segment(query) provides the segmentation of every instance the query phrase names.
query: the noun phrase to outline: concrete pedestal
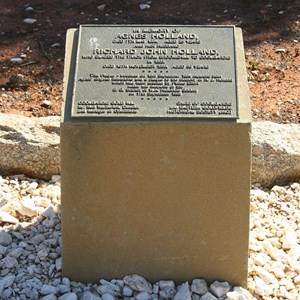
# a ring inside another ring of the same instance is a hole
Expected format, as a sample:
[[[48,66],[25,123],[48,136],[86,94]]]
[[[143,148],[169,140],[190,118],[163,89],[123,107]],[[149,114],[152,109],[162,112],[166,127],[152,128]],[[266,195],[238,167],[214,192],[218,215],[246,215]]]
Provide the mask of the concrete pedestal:
[[[240,67],[238,71],[239,119],[225,122],[177,121],[73,122],[70,117],[69,99],[72,88],[68,82],[72,82],[75,37],[73,30],[68,33],[65,84],[65,105],[61,128],[62,210],[63,265],[63,275],[75,280],[87,282],[96,282],[101,278],[121,278],[127,274],[137,273],[152,282],[162,279],[170,279],[181,282],[195,278],[204,278],[209,281],[218,280],[226,280],[235,285],[246,286],[248,249],[249,221],[250,161],[251,154],[250,133],[250,114],[241,38],[241,34],[237,35],[237,56]]]

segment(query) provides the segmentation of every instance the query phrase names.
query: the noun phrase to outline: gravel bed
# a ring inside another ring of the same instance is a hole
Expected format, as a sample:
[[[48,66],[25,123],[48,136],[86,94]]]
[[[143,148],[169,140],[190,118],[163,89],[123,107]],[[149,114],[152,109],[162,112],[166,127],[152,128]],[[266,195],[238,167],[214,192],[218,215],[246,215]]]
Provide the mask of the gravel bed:
[[[61,258],[60,185],[60,176],[53,176],[51,182],[29,179],[22,175],[2,178],[0,175],[0,299],[22,299],[65,300],[82,299],[86,300],[101,299],[105,300],[122,299],[151,300],[157,299],[194,300],[208,300],[221,299],[236,300],[259,299],[300,299],[300,184],[296,183],[283,187],[276,186],[269,190],[264,190],[257,186],[252,188],[250,205],[251,217],[250,229],[248,290],[232,286],[227,282],[215,282],[209,285],[201,278],[196,278],[191,282],[186,282],[177,286],[166,277],[153,285],[137,274],[128,275],[123,278],[109,281],[101,279],[98,284],[85,284],[61,277],[62,263]]]

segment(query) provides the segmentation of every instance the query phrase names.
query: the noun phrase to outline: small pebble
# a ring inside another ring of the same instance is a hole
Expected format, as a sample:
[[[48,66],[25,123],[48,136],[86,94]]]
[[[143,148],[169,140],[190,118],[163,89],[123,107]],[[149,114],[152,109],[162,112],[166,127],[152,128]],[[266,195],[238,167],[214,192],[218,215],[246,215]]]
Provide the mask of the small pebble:
[[[149,9],[152,7],[148,4],[140,4],[139,6],[141,10]]]
[[[37,22],[37,20],[35,20],[37,19],[27,18],[22,21],[26,24],[33,24]]]
[[[24,60],[20,57],[15,57],[17,58],[12,58],[11,57],[10,62],[16,64],[21,64],[23,61]]]
[[[56,183],[56,182],[60,182],[61,178],[61,176],[59,175],[52,175],[51,180],[51,182]]]
[[[275,51],[277,53],[285,53],[286,51],[286,49],[282,48],[276,48]]]
[[[104,4],[100,4],[102,5],[97,6],[98,10],[103,11],[104,10],[106,5]]]
[[[25,11],[29,12],[30,11],[34,11],[34,8],[30,6],[27,6],[25,9]]]
[[[51,107],[52,103],[51,101],[47,100],[43,100],[42,104],[40,105],[43,107],[47,108]]]

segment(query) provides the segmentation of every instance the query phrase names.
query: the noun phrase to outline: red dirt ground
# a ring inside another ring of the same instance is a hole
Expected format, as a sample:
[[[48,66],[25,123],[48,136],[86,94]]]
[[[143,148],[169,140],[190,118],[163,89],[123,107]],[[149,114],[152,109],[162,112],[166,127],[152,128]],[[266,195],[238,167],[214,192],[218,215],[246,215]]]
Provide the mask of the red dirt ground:
[[[0,113],[14,113],[30,116],[38,116],[59,115],[61,103],[65,37],[67,28],[77,27],[81,24],[215,24],[232,24],[243,29],[246,59],[253,116],[253,120],[269,120],[279,123],[300,123],[300,1],[235,1],[217,0],[213,1],[205,0],[156,0],[150,1],[130,0],[88,0],[84,1],[74,0],[44,0],[20,1],[2,0],[0,4]],[[24,60],[19,64],[12,63],[10,59],[21,56]],[[141,10],[138,5],[142,3],[150,3],[150,9]],[[32,18],[38,20],[33,24],[26,24],[22,21],[26,18]],[[102,4],[106,4],[103,10],[97,8]]]

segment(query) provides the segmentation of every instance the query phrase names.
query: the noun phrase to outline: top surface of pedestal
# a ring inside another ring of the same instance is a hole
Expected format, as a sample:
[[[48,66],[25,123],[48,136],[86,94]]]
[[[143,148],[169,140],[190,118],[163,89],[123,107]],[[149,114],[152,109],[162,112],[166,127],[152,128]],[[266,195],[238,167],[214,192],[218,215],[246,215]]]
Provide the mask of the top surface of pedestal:
[[[82,25],[79,29],[71,109],[71,118],[79,120],[83,119],[132,118],[147,118],[168,119],[172,118],[211,119],[235,119],[239,118],[238,107],[238,84],[235,33],[235,26],[203,26],[121,25]]]

